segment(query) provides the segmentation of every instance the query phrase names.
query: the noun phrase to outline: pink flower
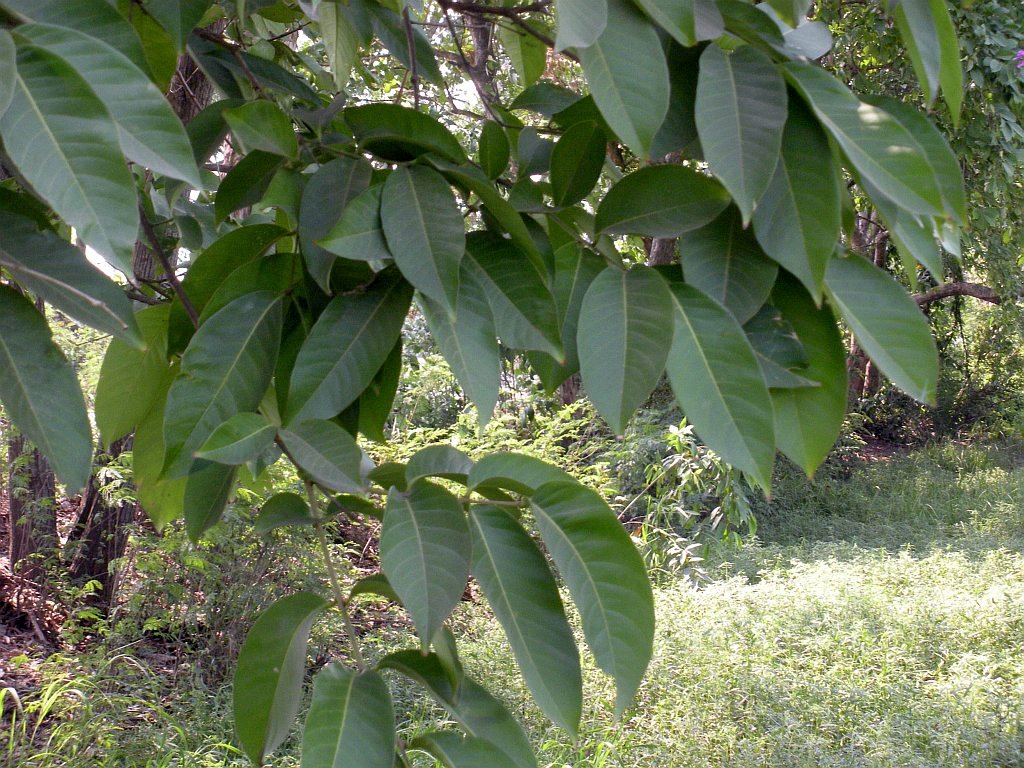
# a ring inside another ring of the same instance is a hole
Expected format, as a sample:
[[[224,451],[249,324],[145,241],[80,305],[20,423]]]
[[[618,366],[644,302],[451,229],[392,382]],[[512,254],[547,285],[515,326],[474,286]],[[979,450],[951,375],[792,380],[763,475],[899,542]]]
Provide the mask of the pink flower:
[[[1014,61],[1018,69],[1024,68],[1024,49],[1020,49],[1022,50],[1018,50],[1014,57]]]

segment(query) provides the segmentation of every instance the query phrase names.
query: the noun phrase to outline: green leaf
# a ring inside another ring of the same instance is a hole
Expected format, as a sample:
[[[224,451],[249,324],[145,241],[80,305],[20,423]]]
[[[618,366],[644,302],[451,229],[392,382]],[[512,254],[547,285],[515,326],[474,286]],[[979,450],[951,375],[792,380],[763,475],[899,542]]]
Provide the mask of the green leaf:
[[[513,68],[518,75],[522,86],[529,86],[537,81],[543,75],[547,62],[547,46],[541,41],[514,25],[498,25],[498,32],[499,38]]]
[[[473,550],[472,570],[505,632],[524,678],[539,706],[551,719],[572,735],[576,736],[582,707],[581,676],[578,652],[554,578],[543,555],[522,526],[501,508],[474,504],[469,515]]]
[[[915,399],[927,403],[934,402],[938,375],[938,356],[928,323],[915,302],[891,276],[861,256],[832,259],[826,275],[826,287],[830,301],[835,305],[865,351],[894,384]]]
[[[640,267],[625,271],[617,267],[609,267],[595,278],[588,289],[581,306],[577,341],[582,378],[589,397],[616,434],[622,434],[633,411],[640,406],[657,384],[662,373],[672,340],[672,300],[664,282],[654,270]]]
[[[958,120],[962,96],[963,78],[961,68],[961,59],[955,31],[945,0],[904,0],[895,6],[894,15],[897,26],[918,79],[922,86],[926,101],[929,106],[933,103],[941,87],[955,125]]]
[[[359,63],[360,53],[360,42],[359,35],[350,18],[350,14],[336,2],[324,2],[319,8],[319,26],[330,70],[333,76],[335,87],[340,91],[344,90],[354,67]]]
[[[683,46],[694,46],[698,41],[715,39],[724,33],[724,22],[720,13],[714,3],[707,0],[638,0],[638,5],[656,22]]]
[[[670,285],[675,304],[675,331],[666,369],[673,389],[687,417],[703,441],[727,462],[750,475],[763,488],[770,487],[775,444],[771,400],[756,357],[742,329],[728,310],[695,289],[679,283]]]
[[[305,419],[332,418],[358,399],[386,360],[399,337],[411,302],[412,289],[394,269],[383,272],[364,292],[335,297],[323,311],[300,349],[292,371],[285,415],[286,423]]]
[[[83,252],[49,230],[39,231],[32,219],[0,212],[0,266],[4,267],[19,285],[79,322],[111,335],[138,348],[144,345],[130,302],[120,287],[92,265]]]
[[[811,5],[811,0],[767,0],[767,4],[777,13],[782,20],[792,27],[798,27],[804,19],[805,20]]]
[[[767,12],[742,0],[714,0],[723,18],[727,32],[737,37],[769,55],[786,50],[780,26]]]
[[[262,199],[275,175],[285,162],[285,159],[276,154],[256,150],[246,155],[224,176],[217,190],[215,201],[216,223],[221,224],[235,211],[256,205]]]
[[[29,23],[18,28],[18,35],[28,39],[32,44],[58,57],[88,81],[90,87],[109,112],[116,125],[122,149],[128,158],[152,171],[179,179],[198,189],[201,185],[189,140],[181,123],[163,94],[150,80],[146,74],[121,52],[89,34],[64,27]]]
[[[167,362],[167,323],[170,305],[164,304],[144,309],[135,316],[146,346],[143,350],[119,339],[114,338],[106,349],[96,388],[94,409],[96,422],[104,446],[108,446],[133,430],[142,420],[160,397],[165,395],[171,379],[171,372]]]
[[[279,527],[294,526],[307,526],[312,525],[314,521],[307,502],[301,495],[291,492],[279,492],[270,497],[263,505],[254,523],[254,530],[260,534],[266,534]]]
[[[768,188],[755,210],[753,218],[754,233],[765,252],[800,280],[816,300],[820,299],[825,272],[837,241],[841,219],[840,174],[836,167],[827,137],[803,103],[795,99],[790,102],[788,119],[784,130],[781,157]]]
[[[380,553],[382,570],[414,621],[423,649],[429,648],[430,642],[460,600],[466,588],[470,565],[470,544],[469,531],[463,506],[455,496],[440,487],[422,479],[410,484],[407,493],[391,488],[380,536]]]
[[[74,494],[85,486],[90,476],[92,453],[91,431],[79,383],[72,368],[53,340],[47,322],[30,301],[9,287],[0,285],[0,371],[0,400],[15,425],[50,461],[57,476],[67,487],[68,494]]]
[[[205,460],[230,465],[241,465],[255,459],[273,444],[276,429],[262,414],[242,412],[234,415],[217,427],[195,456]]]
[[[486,765],[490,768],[517,768],[517,763],[491,742],[473,736],[463,736],[454,732],[433,731],[423,734],[415,738],[409,745],[410,749],[423,751],[443,763],[446,768],[475,768]]]
[[[752,232],[744,228],[740,212],[732,206],[714,221],[700,229],[684,233],[679,239],[679,250],[686,283],[700,290],[726,307],[741,325],[755,315],[769,296],[778,271],[777,264],[765,256]]]
[[[197,543],[203,534],[219,522],[224,509],[231,496],[237,474],[237,467],[197,459],[191,466],[185,481],[183,504],[185,515],[186,531],[193,543]]]
[[[293,253],[276,253],[260,257],[239,266],[223,281],[205,305],[200,315],[200,324],[231,302],[246,294],[263,291],[281,295],[289,293],[302,278],[301,257]]]
[[[509,105],[509,109],[516,110],[528,110],[550,118],[582,100],[581,95],[575,91],[545,80],[525,88]]]
[[[220,238],[193,259],[182,283],[182,288],[198,313],[202,313],[207,303],[222,283],[239,267],[259,257],[274,243],[288,233],[285,229],[272,224],[258,224],[235,229]],[[180,301],[174,301],[171,306],[168,324],[168,348],[173,353],[183,350],[193,332],[191,323]]]
[[[414,59],[417,76],[439,86],[443,85],[443,78],[436,60],[433,47],[417,23],[407,28],[399,14],[375,3],[369,3],[365,6],[372,16],[373,31],[390,53],[411,71]],[[411,33],[413,56],[409,55],[409,37]]]
[[[344,119],[363,148],[385,160],[401,162],[414,159],[427,152],[436,153],[455,163],[466,163],[467,158],[458,140],[438,121],[426,114],[412,109],[392,104],[378,103],[348,108],[344,111]]]
[[[578,51],[580,59],[596,103],[611,128],[635,154],[648,158],[651,142],[668,112],[670,88],[668,68],[660,41],[655,30],[628,0],[608,0],[608,23],[595,43]],[[591,2],[587,2],[587,14],[595,15]]]
[[[170,480],[187,472],[196,452],[222,422],[241,411],[252,411],[258,406],[270,382],[279,348],[282,323],[282,303],[280,298],[268,292],[257,292],[236,299],[205,322],[196,333],[182,357],[181,373],[171,386],[168,395],[164,428],[166,445],[165,474]]]
[[[17,58],[18,68],[13,99],[0,120],[0,130],[7,155],[30,185],[82,239],[126,274],[131,274],[131,255],[138,228],[138,214],[134,181],[123,159],[117,131],[110,114],[83,77],[62,59],[35,46],[19,46]]]
[[[485,740],[495,745],[520,768],[536,768],[537,764],[533,750],[521,726],[498,700],[472,679],[461,675],[461,669],[450,669],[435,652],[424,656],[417,649],[389,654],[378,663],[379,668],[396,670],[422,685],[433,698],[446,709],[468,734]]]
[[[384,184],[377,184],[357,195],[345,208],[337,222],[324,238],[316,243],[326,252],[345,259],[369,261],[384,261],[392,258],[383,230],[380,212]],[[309,269],[319,284],[326,287],[328,283],[330,262],[318,260]],[[314,265],[318,272],[312,273]]]
[[[434,445],[421,449],[410,458],[406,466],[406,480],[410,488],[419,479],[430,477],[439,477],[459,482],[465,484],[474,462],[463,452],[449,445]]]
[[[555,4],[557,16],[557,33],[555,49],[559,51],[569,48],[584,48],[595,43],[604,31],[609,21],[608,0],[556,0]]]
[[[362,475],[363,453],[351,435],[336,424],[325,420],[311,420],[291,425],[279,431],[279,436],[290,458],[316,482],[325,488],[344,493],[361,493],[364,489]]]
[[[160,24],[170,35],[178,55],[183,52],[190,33],[199,23],[212,4],[212,0],[147,0],[145,7],[145,12],[157,20]]]
[[[388,441],[383,431],[394,408],[394,403],[401,377],[403,360],[402,351],[402,341],[399,337],[387,358],[368,386],[361,394],[357,404],[359,410],[358,427],[360,432],[370,439],[382,443]]]
[[[300,707],[308,637],[311,626],[317,615],[329,603],[315,594],[300,592],[280,599],[258,617],[249,632],[240,652],[234,676],[233,691],[236,734],[245,752],[257,765],[286,738]]]
[[[616,717],[620,716],[638,689],[652,654],[655,621],[653,598],[644,562],[618,518],[598,493],[573,481],[557,481],[541,485],[530,498],[540,533],[580,612],[584,633],[598,666],[615,679],[617,687]]]
[[[165,375],[151,407],[136,427],[132,446],[133,478],[139,503],[158,532],[180,517],[184,508],[184,495],[188,477],[183,477],[172,480],[161,479],[165,455],[165,446],[163,432],[164,414],[168,390],[175,371],[173,367]]]
[[[676,237],[685,232],[708,224],[724,211],[730,201],[729,193],[715,180],[688,167],[676,165],[647,166],[628,175],[612,187],[598,207],[595,223],[597,233],[622,234],[636,234],[654,237]]]
[[[14,93],[17,63],[15,43],[9,32],[5,29],[0,31],[0,117],[5,112],[13,97]]]
[[[500,385],[501,361],[493,315],[485,291],[466,265],[462,266],[454,319],[442,307],[421,296],[420,306],[427,321],[433,338],[448,363],[460,386],[477,408],[479,422],[485,425],[493,413],[498,397]]]
[[[744,224],[748,223],[756,204],[767,188],[778,162],[786,113],[786,89],[784,79],[767,56],[750,46],[742,46],[729,55],[716,45],[709,45],[701,56],[695,108],[696,124],[704,156],[711,170],[722,182],[742,212]]]
[[[818,387],[819,383],[799,375],[807,366],[808,362],[804,349],[791,325],[783,317],[777,307],[767,303],[756,316],[742,326],[756,355],[768,388]]]
[[[673,41],[665,47],[670,76],[670,103],[669,110],[653,141],[651,152],[653,157],[663,157],[677,151],[681,157],[701,158],[700,145],[695,119],[695,107],[699,68],[700,48],[684,48]]]
[[[588,195],[597,183],[604,165],[607,139],[603,130],[594,122],[579,122],[568,129],[557,142],[551,158],[550,176],[554,203],[560,207],[575,204]]]
[[[489,179],[497,179],[507,168],[510,156],[510,147],[507,135],[502,127],[496,122],[489,120],[484,122],[478,142],[478,162]]]
[[[320,670],[315,677],[312,702],[303,728],[301,768],[392,768],[395,761],[395,718],[389,690],[381,676],[373,671],[355,672],[337,663],[332,663]]]
[[[311,274],[325,292],[330,293],[330,273],[336,259],[334,254],[328,252],[317,243],[330,232],[351,202],[369,187],[373,171],[372,166],[363,158],[338,158],[321,166],[305,186],[300,207],[299,232],[303,254]]]
[[[942,196],[931,166],[908,131],[895,119],[883,110],[860,101],[836,78],[817,67],[807,64],[792,62],[783,65],[787,78],[809,104],[817,117],[839,145],[857,172],[889,198],[897,201],[910,212],[932,215],[943,215]]]
[[[423,166],[397,167],[384,184],[380,212],[383,231],[395,263],[409,281],[422,293],[454,314],[458,288],[459,264],[465,250],[465,225],[447,181],[435,171]]]
[[[554,299],[546,283],[546,275],[541,274],[530,259],[509,240],[488,232],[473,232],[467,238],[467,251],[463,260],[466,270],[483,288],[491,308],[498,335],[507,346],[517,349],[532,349],[546,352],[560,360],[563,355],[558,331],[559,327]]]
[[[469,474],[468,487],[472,490],[483,492],[494,489],[506,489],[529,497],[538,487],[549,482],[574,480],[568,473],[538,458],[512,452],[501,452],[487,455],[476,462]]]
[[[223,117],[223,113],[227,109],[236,107],[246,103],[243,99],[226,98],[208,105],[189,121],[186,127],[186,133],[191,144],[194,159],[197,164],[205,163],[221,147],[228,132],[228,127]]]
[[[777,390],[772,391],[775,416],[775,432],[778,448],[809,475],[826,458],[841,430],[846,410],[847,396],[846,350],[831,310],[827,307],[817,308],[811,296],[794,280],[782,273],[773,293],[773,301],[796,333],[807,355],[808,366],[800,372],[802,376],[818,383],[819,387]]]
[[[251,102],[235,108],[224,110],[223,116],[240,146],[240,152],[247,153],[257,150],[297,160],[299,151],[298,142],[290,119],[275,103],[264,100]]]
[[[400,604],[400,599],[382,572],[361,578],[354,583],[349,593],[349,599],[362,595],[375,595],[383,598],[391,602]]]

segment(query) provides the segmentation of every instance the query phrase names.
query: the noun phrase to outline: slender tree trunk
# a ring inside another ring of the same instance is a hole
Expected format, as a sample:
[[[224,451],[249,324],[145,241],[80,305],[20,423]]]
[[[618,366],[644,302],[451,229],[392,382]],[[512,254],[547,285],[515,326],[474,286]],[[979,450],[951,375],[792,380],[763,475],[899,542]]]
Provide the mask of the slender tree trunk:
[[[12,570],[27,578],[37,580],[44,576],[43,559],[56,555],[58,540],[57,536],[54,474],[46,458],[25,440],[22,435],[11,428],[8,441],[8,482],[10,525],[9,557]]]

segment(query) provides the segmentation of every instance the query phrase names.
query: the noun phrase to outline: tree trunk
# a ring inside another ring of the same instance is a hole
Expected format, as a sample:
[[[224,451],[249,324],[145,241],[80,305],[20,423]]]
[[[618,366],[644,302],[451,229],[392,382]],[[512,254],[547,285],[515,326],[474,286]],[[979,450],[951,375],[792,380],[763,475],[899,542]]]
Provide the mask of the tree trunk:
[[[9,557],[12,571],[29,579],[38,580],[44,575],[43,559],[56,555],[58,542],[56,525],[55,480],[53,471],[45,457],[27,442],[23,436],[11,427],[8,442],[8,478],[10,538],[9,545]]]

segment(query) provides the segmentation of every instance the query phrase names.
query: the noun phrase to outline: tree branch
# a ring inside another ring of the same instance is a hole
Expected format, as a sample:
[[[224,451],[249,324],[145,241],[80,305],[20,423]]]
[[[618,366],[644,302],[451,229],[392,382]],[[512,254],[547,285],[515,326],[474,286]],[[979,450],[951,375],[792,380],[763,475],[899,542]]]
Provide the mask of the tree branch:
[[[167,280],[180,300],[194,328],[198,329],[199,323],[199,316],[194,306],[182,287],[166,253],[160,243],[157,235],[141,204],[139,210],[142,227],[150,246],[150,250],[155,254],[165,272]]]
[[[913,298],[921,308],[933,302],[953,296],[968,296],[997,305],[1002,303],[1002,297],[993,289],[984,285],[967,282],[952,282],[931,289],[925,292],[914,294]]]

